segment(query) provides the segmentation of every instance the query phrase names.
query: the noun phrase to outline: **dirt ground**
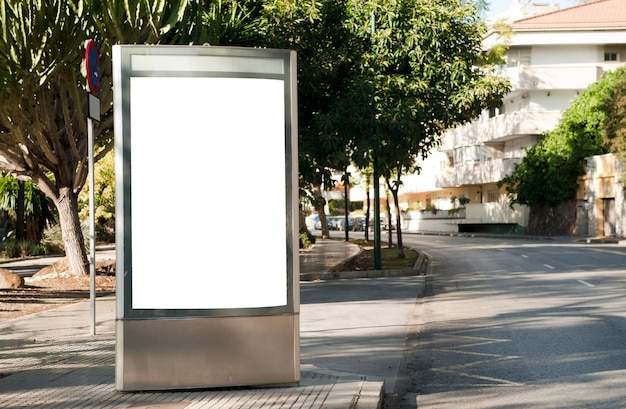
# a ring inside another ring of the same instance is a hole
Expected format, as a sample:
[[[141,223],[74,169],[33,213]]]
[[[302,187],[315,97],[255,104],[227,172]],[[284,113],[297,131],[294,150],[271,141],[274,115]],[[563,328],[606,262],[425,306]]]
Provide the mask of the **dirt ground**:
[[[46,267],[31,277],[25,278],[25,286],[19,289],[7,290],[0,289],[0,321],[4,321],[85,300],[90,300],[90,279],[89,275],[78,277],[68,274],[67,262],[63,258],[52,266]],[[114,261],[109,260],[96,263],[96,296],[115,294],[115,266]]]

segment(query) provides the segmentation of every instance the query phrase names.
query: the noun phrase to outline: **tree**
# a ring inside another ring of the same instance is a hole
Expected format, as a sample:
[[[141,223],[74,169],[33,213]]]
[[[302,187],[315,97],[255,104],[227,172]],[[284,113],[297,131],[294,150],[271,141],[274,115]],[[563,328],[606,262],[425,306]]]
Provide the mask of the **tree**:
[[[198,22],[186,0],[116,0],[98,1],[68,0],[8,0],[0,3],[0,163],[0,169],[23,180],[32,180],[54,203],[58,211],[66,253],[72,274],[86,274],[88,262],[78,215],[78,193],[85,182],[88,170],[85,81],[81,71],[85,38],[92,38],[100,45],[101,81],[100,93],[102,121],[96,133],[96,145],[104,147],[98,155],[103,156],[111,149],[112,131],[111,46],[116,43],[152,43],[189,39],[198,25],[186,24],[184,31],[176,26],[185,18],[192,22]]]
[[[416,159],[426,157],[431,150],[439,145],[445,130],[475,118],[485,108],[498,105],[509,88],[508,81],[492,74],[488,67],[476,68],[482,57],[482,38],[486,28],[479,18],[479,11],[473,2],[461,0],[429,1],[408,1],[355,2],[353,24],[354,30],[371,44],[364,53],[358,74],[351,78],[351,83],[342,99],[337,102],[338,107],[330,112],[338,113],[334,120],[341,132],[349,135],[353,160],[361,167],[374,163],[386,180],[395,202],[399,257],[403,257],[401,227],[399,221],[398,191],[403,173],[419,171]],[[373,15],[376,20],[369,25]]]

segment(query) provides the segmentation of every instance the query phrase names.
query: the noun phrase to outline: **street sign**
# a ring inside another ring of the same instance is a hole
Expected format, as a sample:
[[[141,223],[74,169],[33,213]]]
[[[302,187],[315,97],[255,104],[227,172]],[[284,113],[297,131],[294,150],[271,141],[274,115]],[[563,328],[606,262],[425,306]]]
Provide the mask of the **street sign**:
[[[88,91],[95,95],[98,93],[100,85],[100,74],[99,59],[97,47],[93,40],[87,40],[85,47],[86,70],[87,82]]]
[[[88,97],[88,117],[98,122],[100,122],[100,99],[91,93],[87,93]]]

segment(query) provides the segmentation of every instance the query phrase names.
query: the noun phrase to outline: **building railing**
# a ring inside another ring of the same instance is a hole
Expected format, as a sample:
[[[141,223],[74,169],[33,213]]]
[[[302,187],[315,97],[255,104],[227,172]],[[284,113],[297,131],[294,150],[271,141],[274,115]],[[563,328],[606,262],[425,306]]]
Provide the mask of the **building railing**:
[[[412,211],[402,216],[402,229],[409,232],[459,232],[458,224],[516,224],[520,226],[528,226],[529,209],[525,206],[514,205],[512,209],[508,203],[494,202],[495,203],[469,204],[464,208],[453,212],[444,210],[432,211]]]
[[[561,117],[561,112],[513,112],[496,116],[483,121],[479,121],[463,125],[446,132],[441,149],[439,150],[452,150],[456,147],[466,145],[503,141],[513,136],[532,135],[537,135],[552,129],[557,126]]]
[[[521,163],[522,158],[507,158],[503,159],[496,159],[481,163],[460,164],[439,172],[435,176],[436,188],[450,188],[465,185],[473,185],[489,183],[495,183],[501,180],[506,176],[512,173],[516,164]]]

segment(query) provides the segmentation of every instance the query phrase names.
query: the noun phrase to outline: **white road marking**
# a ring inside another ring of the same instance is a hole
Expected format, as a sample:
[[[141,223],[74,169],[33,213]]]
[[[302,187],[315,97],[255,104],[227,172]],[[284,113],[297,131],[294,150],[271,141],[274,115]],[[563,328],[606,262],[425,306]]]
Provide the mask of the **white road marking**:
[[[543,265],[549,269],[554,269],[556,268],[548,264],[545,264]]]
[[[589,287],[595,287],[594,285],[590,283],[585,281],[586,280],[576,280],[580,283]]]

